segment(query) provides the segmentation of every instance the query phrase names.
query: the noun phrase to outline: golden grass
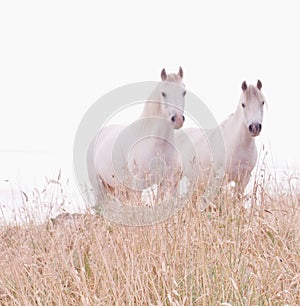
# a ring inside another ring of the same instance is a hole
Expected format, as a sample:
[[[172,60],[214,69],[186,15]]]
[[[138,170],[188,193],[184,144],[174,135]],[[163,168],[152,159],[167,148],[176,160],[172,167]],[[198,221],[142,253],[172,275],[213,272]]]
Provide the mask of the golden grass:
[[[0,305],[181,305],[300,305],[300,198],[294,191],[278,190],[274,194],[263,188],[255,188],[251,208],[245,210],[243,203],[237,200],[235,196],[225,191],[215,199],[215,209],[207,209],[201,212],[195,203],[190,203],[174,216],[165,222],[147,227],[134,227],[117,225],[93,214],[77,215],[65,215],[41,225],[1,226],[0,231],[1,236],[0,253]],[[255,201],[259,198],[259,206]]]

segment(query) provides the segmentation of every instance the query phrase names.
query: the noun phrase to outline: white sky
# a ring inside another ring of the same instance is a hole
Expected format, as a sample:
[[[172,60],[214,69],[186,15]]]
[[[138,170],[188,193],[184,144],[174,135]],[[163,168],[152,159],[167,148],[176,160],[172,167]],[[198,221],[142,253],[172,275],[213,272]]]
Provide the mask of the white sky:
[[[262,81],[264,93],[269,106],[263,126],[263,131],[257,142],[271,145],[273,154],[280,165],[289,164],[293,166],[300,164],[299,127],[299,113],[300,93],[299,87],[300,55],[299,35],[300,23],[297,1],[130,1],[29,1],[0,1],[0,99],[1,103],[0,120],[0,157],[1,177],[16,175],[21,167],[24,172],[37,167],[48,176],[49,166],[48,161],[36,164],[38,152],[45,152],[46,160],[54,159],[67,175],[72,175],[72,155],[73,143],[78,124],[86,111],[98,98],[119,86],[135,81],[159,81],[160,71],[164,66],[168,72],[177,72],[180,64],[184,70],[184,81],[188,89],[198,95],[208,106],[219,122],[235,110],[241,91],[242,80],[255,84],[258,78]],[[7,154],[17,150],[18,154]],[[33,158],[28,160],[31,151]]]

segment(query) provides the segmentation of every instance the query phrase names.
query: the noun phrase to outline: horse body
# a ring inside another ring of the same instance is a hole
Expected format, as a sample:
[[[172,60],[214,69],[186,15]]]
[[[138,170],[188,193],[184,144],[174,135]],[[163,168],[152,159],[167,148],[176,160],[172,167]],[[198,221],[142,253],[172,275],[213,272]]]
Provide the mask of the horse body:
[[[140,192],[155,182],[160,177],[166,177],[171,181],[174,179],[175,173],[178,173],[180,168],[178,154],[174,145],[174,130],[182,127],[184,120],[183,114],[185,90],[182,82],[183,72],[180,67],[178,74],[167,74],[163,68],[161,75],[162,81],[159,83],[145,103],[143,111],[140,117],[129,126],[115,125],[108,126],[103,128],[93,142],[90,147],[88,155],[88,165],[90,180],[95,190],[99,189],[100,185],[104,186],[107,191],[113,192],[115,196],[118,196],[117,191],[122,188],[128,190]]]
[[[257,150],[254,138],[250,134],[241,119],[241,114],[238,109],[237,112],[221,123],[220,128],[221,133],[223,137],[224,144],[225,150],[225,159],[224,161],[225,165],[224,169],[226,174],[226,179],[228,182],[233,181],[237,184],[237,188],[238,192],[242,192],[244,190],[250,179],[251,172],[255,166],[257,159]]]
[[[265,99],[261,91],[262,84],[259,80],[256,86],[247,86],[246,82],[243,82],[242,87],[243,91],[235,113],[221,123],[217,128],[207,131],[197,128],[192,128],[184,130],[196,148],[196,156],[193,156],[193,167],[185,166],[190,171],[182,173],[190,180],[195,180],[195,178],[202,183],[206,182],[211,174],[219,169],[225,173],[225,181],[229,182],[234,181],[236,184],[236,191],[241,194],[244,190],[250,179],[250,175],[257,161],[257,150],[254,137],[259,135],[262,127],[263,111],[263,107]],[[184,146],[184,138],[179,136],[176,141],[178,146]],[[191,158],[186,162],[191,163]]]
[[[261,91],[262,83],[258,79],[257,86],[252,85],[248,86],[245,81],[242,84],[242,93],[235,113],[221,124],[221,129],[225,145],[225,170],[228,181],[234,181],[236,184],[236,188],[239,193],[243,193],[244,190],[250,179],[251,173],[257,162],[257,149],[255,141],[255,137],[259,135],[261,131],[263,118],[263,107],[265,102],[265,98]]]

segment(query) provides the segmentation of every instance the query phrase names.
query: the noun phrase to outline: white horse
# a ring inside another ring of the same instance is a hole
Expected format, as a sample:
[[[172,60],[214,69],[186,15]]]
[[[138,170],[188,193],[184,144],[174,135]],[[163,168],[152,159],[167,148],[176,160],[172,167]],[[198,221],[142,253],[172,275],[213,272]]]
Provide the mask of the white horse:
[[[188,160],[185,160],[185,165],[183,171],[183,175],[192,180],[196,177],[202,184],[207,183],[207,179],[211,174],[220,169],[220,173],[225,173],[225,182],[235,182],[235,188],[240,197],[243,194],[244,190],[250,179],[251,173],[257,161],[257,150],[254,138],[260,134],[262,128],[263,114],[263,110],[265,102],[265,98],[261,91],[262,85],[259,79],[256,86],[251,85],[247,86],[245,80],[242,84],[242,93],[236,111],[224,121],[215,129],[207,131],[197,128],[184,129],[185,133],[176,135],[176,145],[181,148],[185,146],[186,136],[191,140],[196,149],[196,156],[190,156]],[[214,165],[214,171],[211,170]],[[189,164],[193,164],[192,168]]]
[[[154,184],[161,185],[176,185],[176,177],[181,170],[178,155],[174,145],[174,129],[178,129],[182,127],[185,119],[183,114],[186,94],[185,86],[182,81],[183,75],[183,71],[180,66],[178,74],[167,74],[165,68],[161,72],[161,80],[145,102],[141,116],[129,126],[115,125],[106,126],[100,132],[90,146],[88,154],[88,169],[90,181],[98,198],[99,196],[99,191],[104,190],[108,193],[120,198],[124,193],[128,195],[129,191],[140,193],[145,189]]]

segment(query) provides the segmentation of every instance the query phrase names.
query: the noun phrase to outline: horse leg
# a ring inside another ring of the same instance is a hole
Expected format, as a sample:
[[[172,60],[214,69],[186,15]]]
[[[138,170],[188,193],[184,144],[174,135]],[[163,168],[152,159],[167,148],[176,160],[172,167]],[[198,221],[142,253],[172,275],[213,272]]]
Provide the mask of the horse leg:
[[[248,184],[250,180],[250,173],[244,173],[244,175],[239,177],[239,178],[235,180],[235,193],[237,196],[238,200],[242,200],[244,196],[244,192],[246,187]]]

